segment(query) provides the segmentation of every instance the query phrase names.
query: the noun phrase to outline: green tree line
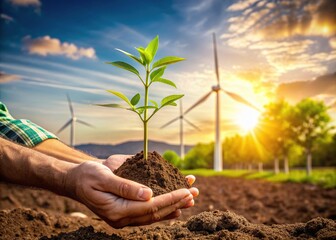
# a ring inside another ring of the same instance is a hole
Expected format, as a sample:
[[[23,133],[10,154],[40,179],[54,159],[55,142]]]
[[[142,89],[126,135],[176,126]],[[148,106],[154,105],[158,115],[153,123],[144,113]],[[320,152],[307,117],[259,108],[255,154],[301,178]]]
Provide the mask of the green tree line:
[[[285,173],[289,173],[291,167],[305,167],[308,176],[310,175],[313,166],[336,166],[336,134],[331,123],[331,118],[328,112],[328,107],[321,101],[316,101],[308,98],[301,101],[294,105],[291,105],[284,100],[273,102],[265,106],[265,111],[261,114],[258,124],[254,130],[245,135],[236,135],[225,138],[222,144],[223,154],[223,165],[225,168],[248,169],[257,169],[262,172],[264,167],[272,168],[277,175],[282,168]],[[179,158],[178,154],[172,151],[168,151],[163,154],[164,158],[176,166],[183,169],[213,168],[213,159],[214,143],[207,144],[199,143],[188,152],[183,160]]]

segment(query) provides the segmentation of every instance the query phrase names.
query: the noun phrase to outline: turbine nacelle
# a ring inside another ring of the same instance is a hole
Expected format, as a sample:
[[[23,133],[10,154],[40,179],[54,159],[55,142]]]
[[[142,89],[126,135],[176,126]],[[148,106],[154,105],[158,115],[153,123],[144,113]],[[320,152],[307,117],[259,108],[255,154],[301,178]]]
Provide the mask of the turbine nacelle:
[[[212,91],[219,92],[221,89],[222,88],[218,85],[214,85],[216,86],[212,86]]]

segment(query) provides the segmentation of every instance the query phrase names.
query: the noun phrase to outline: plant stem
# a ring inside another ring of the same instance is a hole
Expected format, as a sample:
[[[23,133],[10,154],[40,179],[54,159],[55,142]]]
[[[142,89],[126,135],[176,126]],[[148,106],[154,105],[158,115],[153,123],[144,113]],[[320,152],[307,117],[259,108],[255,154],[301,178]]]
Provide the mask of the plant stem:
[[[144,122],[143,120],[144,128],[144,159],[147,160],[148,158],[148,131],[147,124],[148,126],[147,112],[148,100],[148,88],[149,90],[148,80],[150,71],[149,70],[147,65],[146,72],[146,76],[145,91],[145,95],[144,104],[145,108],[144,113]]]

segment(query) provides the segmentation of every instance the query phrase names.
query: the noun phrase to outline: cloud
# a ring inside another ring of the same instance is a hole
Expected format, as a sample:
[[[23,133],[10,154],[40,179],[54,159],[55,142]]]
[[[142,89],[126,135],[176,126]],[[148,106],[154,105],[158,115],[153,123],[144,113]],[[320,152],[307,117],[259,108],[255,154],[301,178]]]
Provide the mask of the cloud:
[[[41,4],[40,0],[10,0],[10,1],[13,5],[20,6],[31,6],[40,7],[41,5]]]
[[[294,101],[299,101],[302,99],[309,97],[317,97],[322,95],[326,95],[336,97],[336,73],[327,75],[321,76],[312,81],[301,81],[288,83],[280,84],[277,89],[277,96],[280,98],[285,98]]]
[[[221,35],[221,39],[226,42],[229,46],[239,49],[247,49],[259,52],[265,58],[269,65],[277,69],[280,74],[295,70],[321,75],[328,71],[328,64],[336,59],[336,40],[335,36],[336,32],[336,14],[333,13],[336,8],[336,1],[330,0],[319,0],[315,1],[303,0],[292,1],[282,0],[278,1],[276,5],[273,2],[264,0],[252,0],[250,1],[240,1],[233,4],[226,9],[231,12],[231,16],[228,20],[229,25],[227,32]],[[322,38],[327,39],[332,50],[329,50],[323,45]]]
[[[300,35],[305,36],[332,36],[336,34],[336,16],[334,12],[336,8],[336,1],[332,0],[320,0],[314,1],[304,0],[290,1],[284,0],[278,1],[276,7],[271,3],[266,4],[266,1],[250,1],[241,1],[230,6],[226,10],[235,12],[245,10],[235,21],[231,21],[230,32],[243,27],[245,31],[250,30],[264,39],[283,39],[288,37]],[[245,24],[241,24],[243,20]]]
[[[95,51],[93,48],[78,48],[75,44],[64,42],[63,44],[58,38],[52,38],[49,36],[40,37],[32,40],[30,36],[26,36],[23,40],[25,47],[30,54],[35,54],[43,56],[52,55],[63,55],[69,58],[76,60],[83,57],[94,59],[96,58]]]
[[[243,0],[239,1],[231,5],[228,9],[228,11],[239,11],[247,9],[249,7],[258,1],[259,0]]]
[[[14,19],[12,17],[2,13],[0,15],[0,19],[2,19],[7,23],[14,22]]]
[[[22,79],[19,76],[10,74],[7,74],[3,72],[0,72],[0,84],[2,83],[6,83],[18,80]]]
[[[192,12],[198,12],[206,10],[212,6],[213,2],[212,0],[208,0],[206,1],[201,1],[192,6],[190,6],[187,10],[187,11]]]
[[[336,37],[334,37],[330,39],[329,42],[330,46],[334,49],[336,49]]]

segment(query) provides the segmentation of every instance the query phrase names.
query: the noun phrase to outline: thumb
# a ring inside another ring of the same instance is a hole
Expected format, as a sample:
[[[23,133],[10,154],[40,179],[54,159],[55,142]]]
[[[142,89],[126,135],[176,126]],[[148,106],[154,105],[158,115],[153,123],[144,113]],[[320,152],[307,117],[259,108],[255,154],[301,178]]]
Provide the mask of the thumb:
[[[126,199],[135,200],[146,201],[152,198],[153,193],[151,189],[150,188],[146,186],[130,180],[123,178],[120,177],[113,174],[111,178],[106,185],[107,189],[106,188],[107,191]]]

